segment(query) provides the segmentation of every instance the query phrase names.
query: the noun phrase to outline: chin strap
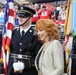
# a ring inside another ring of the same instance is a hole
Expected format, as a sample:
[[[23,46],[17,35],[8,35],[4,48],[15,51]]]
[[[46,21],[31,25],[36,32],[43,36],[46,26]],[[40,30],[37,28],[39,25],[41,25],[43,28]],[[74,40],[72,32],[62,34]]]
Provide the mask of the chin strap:
[[[30,18],[29,16],[28,18],[24,23],[19,25],[19,26],[23,26]]]

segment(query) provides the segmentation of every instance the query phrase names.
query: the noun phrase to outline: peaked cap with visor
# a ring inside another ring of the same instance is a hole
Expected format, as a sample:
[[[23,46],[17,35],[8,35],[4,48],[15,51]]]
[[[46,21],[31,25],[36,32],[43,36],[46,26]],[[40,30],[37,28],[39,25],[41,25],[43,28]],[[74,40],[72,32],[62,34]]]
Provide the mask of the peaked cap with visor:
[[[20,6],[19,8],[18,17],[24,18],[28,17],[28,19],[22,24],[20,26],[24,25],[30,18],[31,17],[35,14],[35,10],[26,6]]]

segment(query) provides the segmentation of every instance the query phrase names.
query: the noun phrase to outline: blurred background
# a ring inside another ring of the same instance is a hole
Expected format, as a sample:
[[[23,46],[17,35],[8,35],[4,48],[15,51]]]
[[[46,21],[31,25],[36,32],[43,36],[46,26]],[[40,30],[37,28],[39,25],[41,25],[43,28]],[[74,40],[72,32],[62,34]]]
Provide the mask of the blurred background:
[[[19,24],[18,23],[18,15],[17,17],[18,12],[18,8],[20,5],[24,5],[30,7],[36,11],[36,14],[33,15],[31,25],[33,27],[35,27],[36,22],[40,19],[52,19],[56,24],[59,30],[61,37],[60,41],[61,41],[62,44],[64,41],[64,27],[66,15],[67,4],[67,0],[14,0],[14,6],[15,10],[14,8],[15,13],[14,17],[15,19],[15,23],[14,27],[17,28],[18,28]],[[0,0],[0,31],[2,31],[4,23],[4,19],[5,7],[6,0]]]

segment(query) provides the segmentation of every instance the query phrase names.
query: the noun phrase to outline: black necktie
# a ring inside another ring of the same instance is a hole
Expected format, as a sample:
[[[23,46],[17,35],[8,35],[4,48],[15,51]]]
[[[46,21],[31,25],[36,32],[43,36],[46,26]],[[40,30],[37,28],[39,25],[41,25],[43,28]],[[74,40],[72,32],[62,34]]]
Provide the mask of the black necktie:
[[[25,32],[24,33],[24,29],[22,32],[22,36],[23,36]]]

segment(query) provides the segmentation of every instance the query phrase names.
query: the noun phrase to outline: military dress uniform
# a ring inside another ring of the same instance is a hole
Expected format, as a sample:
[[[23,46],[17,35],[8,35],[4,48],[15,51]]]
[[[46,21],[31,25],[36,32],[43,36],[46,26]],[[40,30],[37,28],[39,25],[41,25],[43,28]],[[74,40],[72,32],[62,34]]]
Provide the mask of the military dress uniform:
[[[20,75],[26,75],[24,74],[29,75],[37,75],[37,73],[34,66],[34,59],[38,51],[41,46],[41,45],[37,40],[37,36],[34,35],[34,31],[32,27],[26,32],[27,33],[22,36],[20,34],[20,29],[15,30],[13,34],[12,40],[11,51],[9,63],[8,71],[8,75],[15,75],[13,74]],[[12,64],[15,62],[17,62],[20,61],[24,63],[25,65],[25,70],[24,68],[23,73],[18,73],[20,72],[14,73],[13,66]],[[22,55],[23,56],[19,57],[20,53]]]
[[[12,41],[10,50],[11,50],[9,61],[8,68],[8,75],[37,75],[37,72],[34,65],[34,60],[36,55],[42,44],[38,41],[37,36],[36,34],[35,36],[35,31],[30,25],[26,33],[24,31],[23,35],[21,35],[20,28],[14,30],[12,34]],[[17,15],[20,17],[25,17],[32,16],[29,14],[33,14],[34,11],[32,11],[34,10],[27,7],[21,7],[20,9],[20,13]],[[24,63],[24,67],[26,67],[21,71],[14,71],[13,67],[13,63],[15,63],[16,62],[20,62]]]

